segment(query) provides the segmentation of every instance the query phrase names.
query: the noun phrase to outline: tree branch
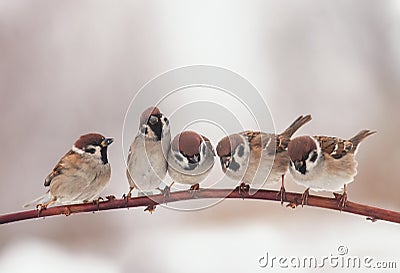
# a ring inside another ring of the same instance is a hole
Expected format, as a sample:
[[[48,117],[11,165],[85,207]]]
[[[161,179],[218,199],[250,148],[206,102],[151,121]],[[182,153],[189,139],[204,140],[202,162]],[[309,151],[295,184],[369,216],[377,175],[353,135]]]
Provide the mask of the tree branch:
[[[259,190],[253,196],[243,192],[242,196],[236,191],[228,189],[200,189],[194,197],[190,191],[180,191],[171,193],[169,198],[165,201],[162,194],[131,198],[126,201],[125,199],[111,199],[106,201],[102,201],[97,204],[89,203],[70,205],[51,207],[41,211],[40,213],[36,210],[30,210],[2,215],[0,215],[0,224],[8,223],[30,219],[60,215],[67,215],[86,212],[90,212],[136,207],[153,206],[167,202],[169,203],[194,199],[226,198],[231,199],[253,199],[260,200],[281,201],[276,198],[278,192],[270,190]],[[382,220],[395,223],[400,223],[400,212],[391,211],[348,201],[342,211],[354,214],[365,216],[371,221]],[[307,204],[309,206],[324,208],[334,210],[339,210],[337,199],[310,195]],[[284,201],[289,202],[289,204],[298,204],[302,194],[286,192],[286,197]]]

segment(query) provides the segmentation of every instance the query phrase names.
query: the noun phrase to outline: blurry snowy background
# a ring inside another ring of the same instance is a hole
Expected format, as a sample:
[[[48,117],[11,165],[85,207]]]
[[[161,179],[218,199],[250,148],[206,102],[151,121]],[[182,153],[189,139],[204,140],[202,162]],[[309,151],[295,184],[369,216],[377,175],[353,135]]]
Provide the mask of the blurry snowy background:
[[[161,73],[182,66],[196,64],[216,65],[239,73],[257,87],[268,104],[278,133],[284,129],[300,114],[311,113],[315,119],[298,134],[328,134],[346,138],[365,128],[377,130],[378,134],[369,138],[362,144],[358,154],[359,167],[356,181],[349,186],[349,199],[355,201],[399,211],[400,149],[398,144],[400,107],[400,1],[390,1],[202,1],[196,4],[185,1],[15,1],[0,0],[0,123],[2,144],[0,162],[0,214],[21,210],[21,205],[44,193],[43,179],[79,135],[93,130],[118,139],[110,148],[112,171],[111,184],[102,195],[114,194],[120,196],[127,191],[121,135],[124,116],[132,98],[145,83]],[[276,202],[257,202],[236,200],[223,202],[208,209],[195,212],[180,212],[158,207],[154,215],[135,209],[55,217],[0,226],[0,272],[127,272],[133,269],[137,272],[275,272],[281,269],[260,268],[257,261],[266,253],[277,256],[324,256],[337,253],[338,246],[345,245],[352,256],[371,256],[378,260],[400,262],[399,225],[379,221],[373,224],[362,217],[314,208],[285,209]],[[287,190],[302,191],[288,177]],[[327,266],[323,272],[338,271]],[[307,272],[311,269],[298,269],[294,272]]]

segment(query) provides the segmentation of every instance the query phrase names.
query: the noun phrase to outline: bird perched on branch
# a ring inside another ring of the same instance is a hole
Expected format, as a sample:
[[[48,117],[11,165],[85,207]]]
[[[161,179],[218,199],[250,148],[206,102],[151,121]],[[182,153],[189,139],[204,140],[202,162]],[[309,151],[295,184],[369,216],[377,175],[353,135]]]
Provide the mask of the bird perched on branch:
[[[290,159],[287,152],[287,148],[291,137],[297,130],[312,119],[310,115],[298,117],[285,131],[279,134],[273,134],[255,131],[247,131],[224,137],[219,142],[216,149],[218,154],[223,172],[229,177],[242,182],[238,188],[240,193],[248,190],[250,184],[256,185],[260,187],[264,184],[274,184],[281,181],[281,188],[279,194],[282,204],[285,197],[284,176],[288,170],[289,163]]]
[[[108,138],[96,133],[84,134],[73,144],[72,148],[67,154],[62,157],[50,174],[46,177],[44,185],[49,188],[47,193],[28,204],[24,205],[24,207],[30,206],[36,204],[42,209],[46,208],[52,204],[57,204],[61,205],[70,204],[93,201],[104,189],[109,183],[111,172],[111,168],[107,156],[107,148],[113,142],[113,138]]]
[[[168,157],[168,172],[174,182],[191,185],[190,190],[194,192],[199,189],[199,183],[205,179],[213,167],[215,154],[211,143],[209,139],[193,131],[184,131],[177,135],[173,139]]]
[[[170,145],[171,138],[169,122],[168,118],[156,107],[149,107],[141,114],[140,119],[139,130],[130,147],[127,162],[127,168],[126,173],[130,187],[127,197],[130,197],[133,189],[136,188],[140,191],[140,194],[151,194],[153,190],[157,189],[165,177],[167,172],[167,160],[166,160]]]
[[[346,185],[352,182],[357,173],[357,162],[355,159],[355,155],[358,149],[360,142],[376,132],[368,130],[363,130],[348,140],[344,140],[336,137],[322,136],[301,136],[294,139],[289,143],[288,150],[290,158],[290,172],[297,183],[307,188],[302,197],[301,203],[306,204],[310,189],[316,191],[328,191],[333,192],[339,201],[339,206],[341,209],[345,206],[347,199],[347,189]],[[343,190],[342,196],[334,193]]]

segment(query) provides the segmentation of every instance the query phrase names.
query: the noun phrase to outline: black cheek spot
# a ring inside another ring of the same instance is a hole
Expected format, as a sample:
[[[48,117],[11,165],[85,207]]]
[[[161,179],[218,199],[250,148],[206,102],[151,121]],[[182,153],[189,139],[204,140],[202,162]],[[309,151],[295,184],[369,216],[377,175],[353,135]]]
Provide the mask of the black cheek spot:
[[[229,169],[230,169],[234,171],[235,171],[239,170],[240,166],[235,160],[236,159],[232,159],[229,165]]]
[[[175,155],[176,159],[181,162],[183,161],[183,157],[179,155]]]
[[[299,168],[300,174],[301,172],[304,176],[306,173],[306,163],[304,160],[303,163],[301,167]]]
[[[294,166],[293,165],[292,161],[289,161],[289,162],[290,167]]]
[[[241,157],[244,155],[244,148],[241,144],[238,149],[238,156]]]

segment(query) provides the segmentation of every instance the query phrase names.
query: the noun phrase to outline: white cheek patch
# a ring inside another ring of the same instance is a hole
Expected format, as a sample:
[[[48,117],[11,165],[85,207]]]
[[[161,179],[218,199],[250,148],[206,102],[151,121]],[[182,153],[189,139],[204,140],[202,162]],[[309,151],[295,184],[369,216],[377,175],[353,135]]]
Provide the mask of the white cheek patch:
[[[147,134],[144,134],[148,137],[153,138],[155,137],[155,135],[151,128],[149,127],[151,126],[146,125],[146,128]]]
[[[319,154],[317,158],[314,162],[312,161],[311,161],[310,157],[306,160],[306,164],[307,170],[308,171],[312,170],[315,166],[317,166],[321,158],[321,157]]]
[[[207,146],[205,142],[202,142],[200,146],[200,152],[201,156],[200,161],[200,163],[202,159],[205,158],[207,150]]]
[[[146,131],[147,129],[148,131],[147,125],[145,124],[141,125],[139,128],[139,132],[143,135],[145,135]]]
[[[163,137],[169,134],[170,134],[170,127],[169,122],[165,121],[164,118],[166,117],[162,116],[161,118],[162,128],[162,135]]]
[[[188,159],[184,156],[179,153],[180,152],[173,151],[173,157],[176,163],[182,167],[188,166],[189,164]]]
[[[316,151],[313,151],[317,153],[317,159],[313,162],[312,160],[311,162],[312,154],[310,153],[309,157],[306,161],[306,163],[307,171],[311,171],[312,169],[318,165],[323,155],[322,156],[321,148],[319,142],[315,139],[313,137],[314,142],[316,143],[316,147],[317,147]]]
[[[245,149],[248,148],[246,145],[239,145],[235,150],[235,151],[231,160],[230,166],[229,168],[233,171],[239,171],[242,169],[246,169],[248,164],[249,158],[249,149]]]
[[[163,126],[162,132],[162,136],[163,138],[169,135],[170,134],[170,130],[169,125],[164,125],[166,126]]]
[[[97,146],[95,148],[96,152],[94,154],[95,156],[101,158],[101,147]]]

